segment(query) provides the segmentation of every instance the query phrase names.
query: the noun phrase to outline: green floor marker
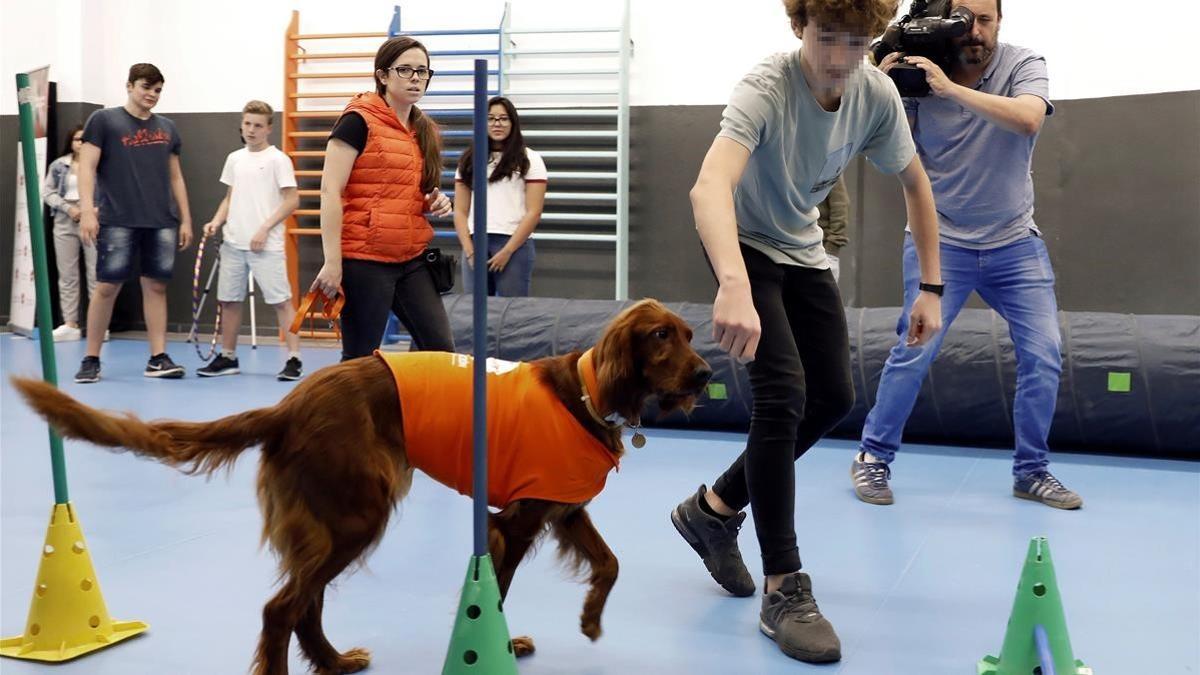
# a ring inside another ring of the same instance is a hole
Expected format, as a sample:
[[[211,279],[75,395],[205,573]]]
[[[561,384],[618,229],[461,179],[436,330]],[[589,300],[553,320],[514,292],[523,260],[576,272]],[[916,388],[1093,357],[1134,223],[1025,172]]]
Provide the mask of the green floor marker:
[[[1064,611],[1048,543],[1046,537],[1035,537],[1030,542],[1002,646],[999,656],[987,656],[977,664],[977,675],[1031,675],[1043,672],[1036,645],[1035,627],[1042,629],[1053,663],[1053,671],[1059,675],[1093,675],[1093,670],[1074,657],[1068,633]]]
[[[446,660],[442,671],[443,675],[517,675],[518,671],[504,614],[498,583],[490,555],[472,557],[464,583]]]
[[[1131,390],[1131,374],[1127,372],[1109,372],[1107,387],[1109,392],[1124,393],[1129,393]]]
[[[707,388],[709,398],[715,400],[724,400],[728,398],[725,383],[714,382],[716,383],[710,383]]]

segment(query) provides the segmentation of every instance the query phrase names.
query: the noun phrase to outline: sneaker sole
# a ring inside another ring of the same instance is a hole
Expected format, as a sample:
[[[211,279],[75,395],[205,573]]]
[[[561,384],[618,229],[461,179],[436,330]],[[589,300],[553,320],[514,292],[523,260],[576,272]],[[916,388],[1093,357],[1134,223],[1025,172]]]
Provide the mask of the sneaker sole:
[[[94,378],[74,378],[74,382],[83,384],[84,383],[96,383],[100,381],[100,377],[98,376]]]
[[[144,377],[158,379],[180,379],[184,377],[184,371],[181,367],[177,369],[175,369],[160,371],[144,371]]]
[[[228,375],[240,374],[240,370],[237,368],[232,368],[219,371],[211,371],[197,370],[197,375],[201,377],[218,377]]]
[[[297,381],[303,377],[303,374],[298,375],[294,376],[280,374],[276,376],[278,381]]]
[[[860,492],[856,482],[854,482],[854,489],[856,497],[863,502],[875,505],[892,505],[894,502],[894,497],[871,497]],[[850,469],[850,474],[852,481],[856,480],[853,464]]]
[[[759,627],[761,632],[775,643],[783,653],[792,658],[807,663],[830,663],[840,661],[841,657],[840,650],[834,653],[826,652],[817,653],[807,652],[789,647],[779,644],[774,631],[760,618]]]
[[[1014,497],[1044,504],[1051,507],[1063,510],[1073,510],[1080,509],[1084,503],[1081,498],[1078,502],[1064,503],[1058,503],[1045,500],[1029,493],[1025,493],[1015,490],[1013,492]]]
[[[678,506],[671,512],[671,522],[681,536],[701,558],[703,561],[707,554],[707,550],[699,540],[690,533],[690,531],[683,522],[682,518],[678,513],[679,508]],[[750,597],[755,594],[756,588],[747,593],[740,593],[718,580],[710,571],[710,576],[725,590],[736,597]]]

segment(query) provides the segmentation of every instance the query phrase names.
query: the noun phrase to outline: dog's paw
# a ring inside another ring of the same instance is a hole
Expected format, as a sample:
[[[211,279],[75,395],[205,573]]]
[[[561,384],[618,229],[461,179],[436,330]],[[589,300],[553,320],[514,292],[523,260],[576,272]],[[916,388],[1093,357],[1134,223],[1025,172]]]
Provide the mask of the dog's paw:
[[[515,656],[519,658],[533,654],[535,650],[534,640],[528,636],[519,636],[512,638],[511,643]]]
[[[581,630],[583,634],[593,641],[595,641],[601,636],[602,632],[599,620],[595,619],[590,619],[585,617],[581,619]]]

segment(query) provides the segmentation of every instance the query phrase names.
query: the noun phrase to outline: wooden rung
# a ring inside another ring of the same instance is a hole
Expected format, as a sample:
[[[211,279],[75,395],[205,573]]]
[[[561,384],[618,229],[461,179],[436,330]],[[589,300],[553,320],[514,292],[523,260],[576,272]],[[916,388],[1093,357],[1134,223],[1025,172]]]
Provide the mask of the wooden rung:
[[[304,158],[319,157],[324,157],[326,153],[325,151],[310,150],[306,151],[291,151],[286,154],[292,157],[300,157]]]
[[[329,33],[307,34],[289,34],[287,39],[296,40],[316,39],[367,38],[388,38],[387,32],[365,32],[363,33]]]
[[[289,132],[287,136],[294,138],[327,138],[329,135],[329,131],[299,131],[297,132]]]
[[[308,98],[351,98],[362,92],[315,92],[311,93],[295,93],[289,94],[289,98],[297,99]]]
[[[351,78],[372,78],[372,72],[347,72],[345,73],[293,73],[288,76],[292,79],[309,79],[332,78],[344,79]]]
[[[375,53],[371,52],[318,52],[314,53],[306,52],[298,52],[290,55],[290,58],[301,60],[326,59],[374,59]]]
[[[302,189],[297,191],[300,197],[320,197],[320,189]]]
[[[320,235],[320,228],[289,228],[285,231],[289,234],[300,235]]]
[[[339,117],[343,114],[343,111],[300,111],[298,112],[288,112],[287,115],[290,118],[326,118],[335,119]]]
[[[323,174],[323,170],[295,170],[294,172],[297,177],[321,177]]]
[[[298,216],[320,216],[320,209],[296,209],[293,213]]]

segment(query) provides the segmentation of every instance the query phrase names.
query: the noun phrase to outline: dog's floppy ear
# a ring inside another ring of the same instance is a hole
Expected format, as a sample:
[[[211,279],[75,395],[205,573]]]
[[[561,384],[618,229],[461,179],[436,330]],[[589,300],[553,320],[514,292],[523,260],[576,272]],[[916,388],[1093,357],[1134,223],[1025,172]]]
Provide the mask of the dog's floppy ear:
[[[637,314],[634,310],[636,305],[623,312],[611,322],[597,343],[594,351],[597,368],[597,377],[601,399],[609,406],[617,405],[622,397],[618,390],[620,383],[627,382],[635,375],[637,357],[635,351],[634,342],[637,332]]]

